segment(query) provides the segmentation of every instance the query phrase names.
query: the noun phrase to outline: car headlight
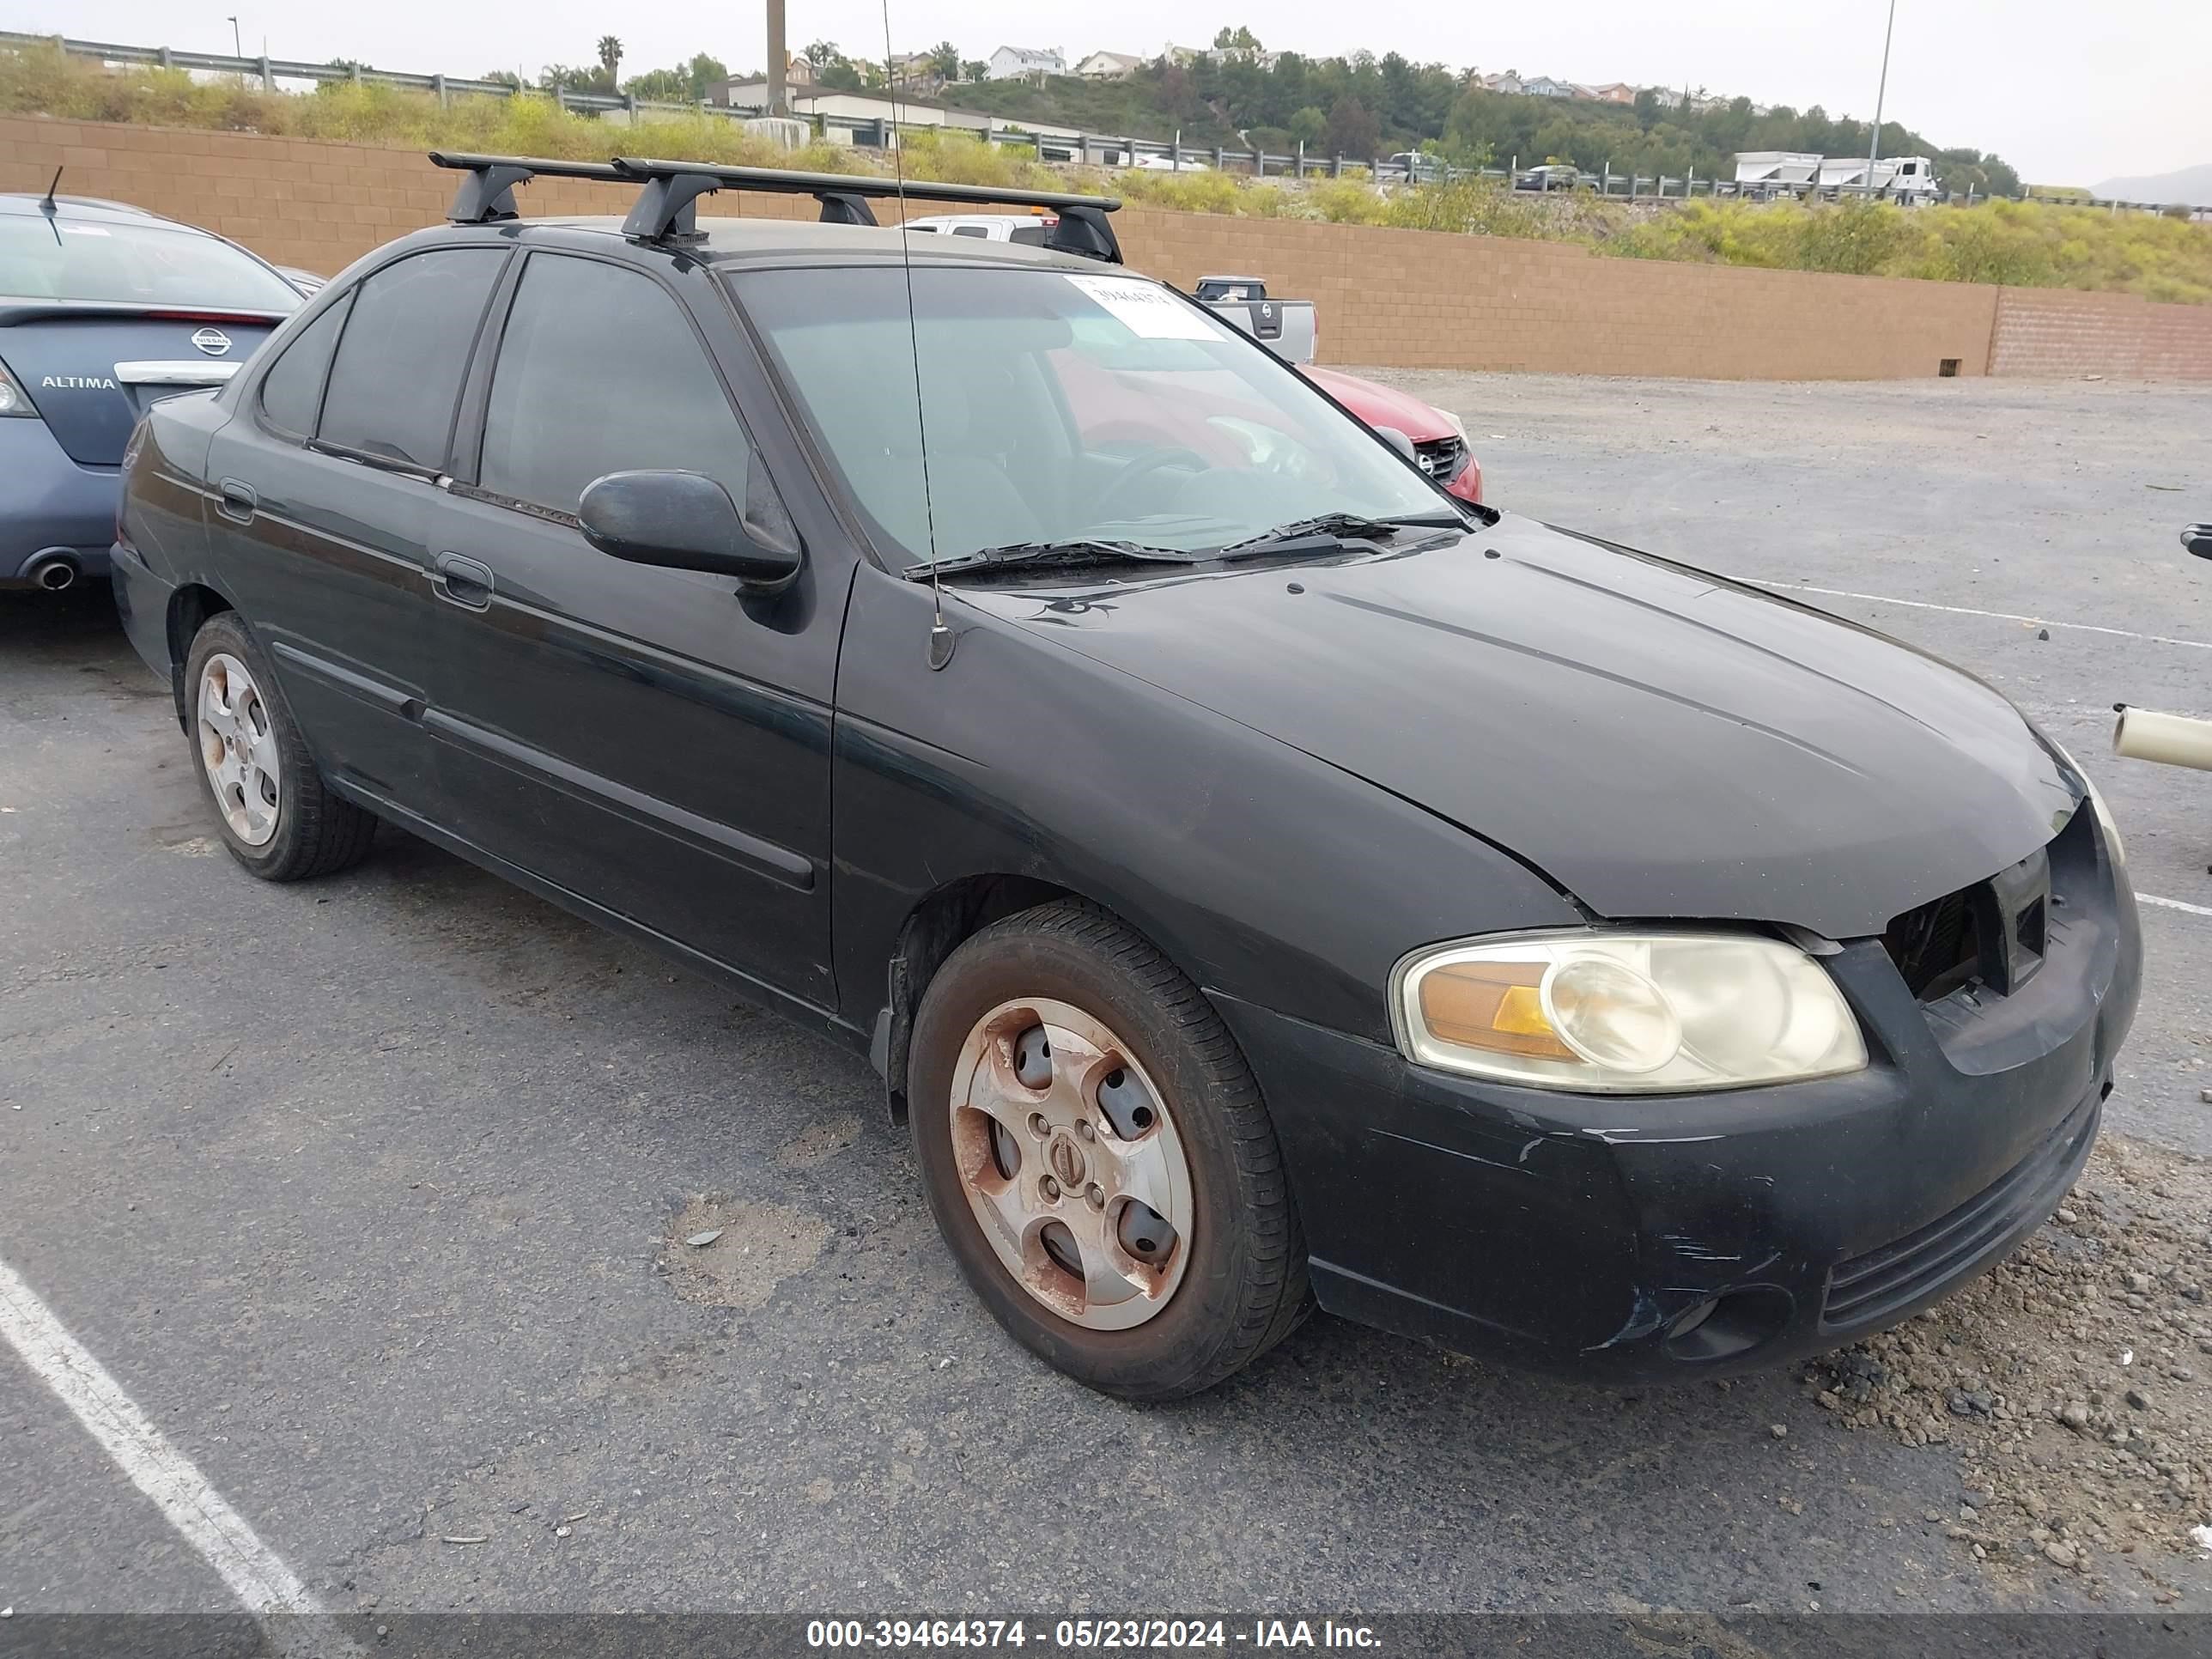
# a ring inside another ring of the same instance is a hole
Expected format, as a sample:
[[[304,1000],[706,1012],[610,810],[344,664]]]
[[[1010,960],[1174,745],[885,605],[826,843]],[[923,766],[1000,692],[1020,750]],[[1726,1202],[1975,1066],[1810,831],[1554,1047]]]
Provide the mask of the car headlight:
[[[1591,1092],[1650,1093],[1735,1088],[1863,1070],[1869,1056],[1856,1021],[1829,975],[1799,948],[1757,933],[1587,930],[1500,936],[1423,948],[1403,959],[1392,976],[1391,1012],[1401,1051],[1420,1064],[1528,1085]]]
[[[1435,413],[1447,423],[1464,445],[1469,442],[1468,433],[1463,420],[1455,413],[1439,407],[1431,406]]]
[[[2124,872],[2126,866],[2124,845],[2108,805],[2088,773],[2062,745],[2045,733],[2045,738],[2051,748],[2081,781],[2098,821],[2112,865],[2116,873]]]

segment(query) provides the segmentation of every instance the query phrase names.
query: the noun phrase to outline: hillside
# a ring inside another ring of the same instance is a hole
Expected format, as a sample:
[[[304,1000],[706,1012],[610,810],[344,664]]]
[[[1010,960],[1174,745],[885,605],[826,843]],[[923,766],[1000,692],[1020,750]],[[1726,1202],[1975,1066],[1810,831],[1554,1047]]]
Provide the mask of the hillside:
[[[2094,195],[2102,198],[2156,204],[2185,204],[2199,207],[2212,207],[2212,161],[2162,174],[2110,179],[2094,186]]]
[[[1785,149],[1842,155],[1864,154],[1872,138],[1867,122],[1780,106],[1759,115],[1745,97],[1691,110],[1668,104],[1647,90],[1632,106],[1488,92],[1442,64],[1414,64],[1398,54],[1312,60],[1285,52],[1268,67],[1247,58],[1146,64],[1127,80],[1104,83],[1059,76],[1037,82],[985,82],[945,88],[945,101],[1017,119],[1163,141],[1180,129],[1188,144],[1249,142],[1281,155],[1304,143],[1310,154],[1364,161],[1408,148],[1426,148],[1460,162],[1527,166],[1553,160],[1620,173],[1727,176],[1740,149]],[[1884,122],[1880,140],[1883,155],[1926,154],[1938,161],[1938,176],[1954,191],[2013,196],[2021,189],[2017,173],[1998,157],[1969,147],[1945,147],[1895,121]]]
[[[1382,191],[1363,170],[1300,185],[1217,171],[1066,173],[957,135],[910,134],[902,149],[907,176],[1003,187],[1109,186],[1133,203],[1165,209],[1576,242],[1607,256],[2131,293],[2152,300],[2212,305],[2212,228],[2160,216],[2004,201],[1909,210],[1882,203],[1805,204],[1700,200],[1638,208],[1584,191],[1537,194],[1469,179]],[[0,51],[0,113],[261,134],[405,149],[598,159],[635,148],[635,132],[559,106],[547,96],[454,97],[445,106],[429,93],[336,81],[311,94],[266,93],[249,82],[199,83],[181,70],[109,69],[43,46]],[[821,171],[868,172],[881,167],[880,153],[820,141],[794,153],[702,112],[653,124],[653,149],[660,155]]]

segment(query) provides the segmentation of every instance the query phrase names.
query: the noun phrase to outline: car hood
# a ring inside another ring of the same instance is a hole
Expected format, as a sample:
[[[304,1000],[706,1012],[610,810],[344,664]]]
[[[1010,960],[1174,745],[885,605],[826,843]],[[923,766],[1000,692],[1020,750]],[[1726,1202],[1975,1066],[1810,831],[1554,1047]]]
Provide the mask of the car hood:
[[[1536,866],[1597,914],[1615,918],[1734,919],[1796,924],[1837,939],[1878,933],[1901,912],[1990,876],[2048,842],[2078,804],[2079,794],[2019,712],[1980,681],[1883,635],[1760,591],[1508,515],[1492,529],[1419,550],[1321,565],[1274,565],[1092,586],[1076,601],[1059,592],[969,589],[968,597],[1009,621],[1277,738],[1432,811]]]
[[[1300,370],[1310,380],[1370,426],[1390,426],[1401,431],[1416,444],[1457,435],[1436,407],[1411,394],[1376,382],[1330,369],[1308,365]]]

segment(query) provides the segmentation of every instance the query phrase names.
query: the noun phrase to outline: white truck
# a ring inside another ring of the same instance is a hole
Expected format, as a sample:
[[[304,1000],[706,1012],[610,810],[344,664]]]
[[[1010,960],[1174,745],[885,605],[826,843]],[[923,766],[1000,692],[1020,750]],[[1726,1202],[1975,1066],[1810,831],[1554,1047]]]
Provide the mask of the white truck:
[[[1826,157],[1813,153],[1777,151],[1741,152],[1735,155],[1735,182],[1740,194],[1756,197],[1818,191],[1824,194],[1859,193],[1869,190],[1887,198],[1908,202],[1931,199],[1939,192],[1930,157],[1915,155],[1877,159],[1870,166],[1867,157]]]

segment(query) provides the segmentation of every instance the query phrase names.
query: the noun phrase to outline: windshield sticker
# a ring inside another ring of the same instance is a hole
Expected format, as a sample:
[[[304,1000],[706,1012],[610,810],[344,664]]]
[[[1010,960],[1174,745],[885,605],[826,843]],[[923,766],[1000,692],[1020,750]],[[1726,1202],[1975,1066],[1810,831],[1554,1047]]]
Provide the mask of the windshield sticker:
[[[1139,279],[1068,274],[1066,280],[1143,339],[1210,340],[1217,337],[1206,317],[1164,289]]]

